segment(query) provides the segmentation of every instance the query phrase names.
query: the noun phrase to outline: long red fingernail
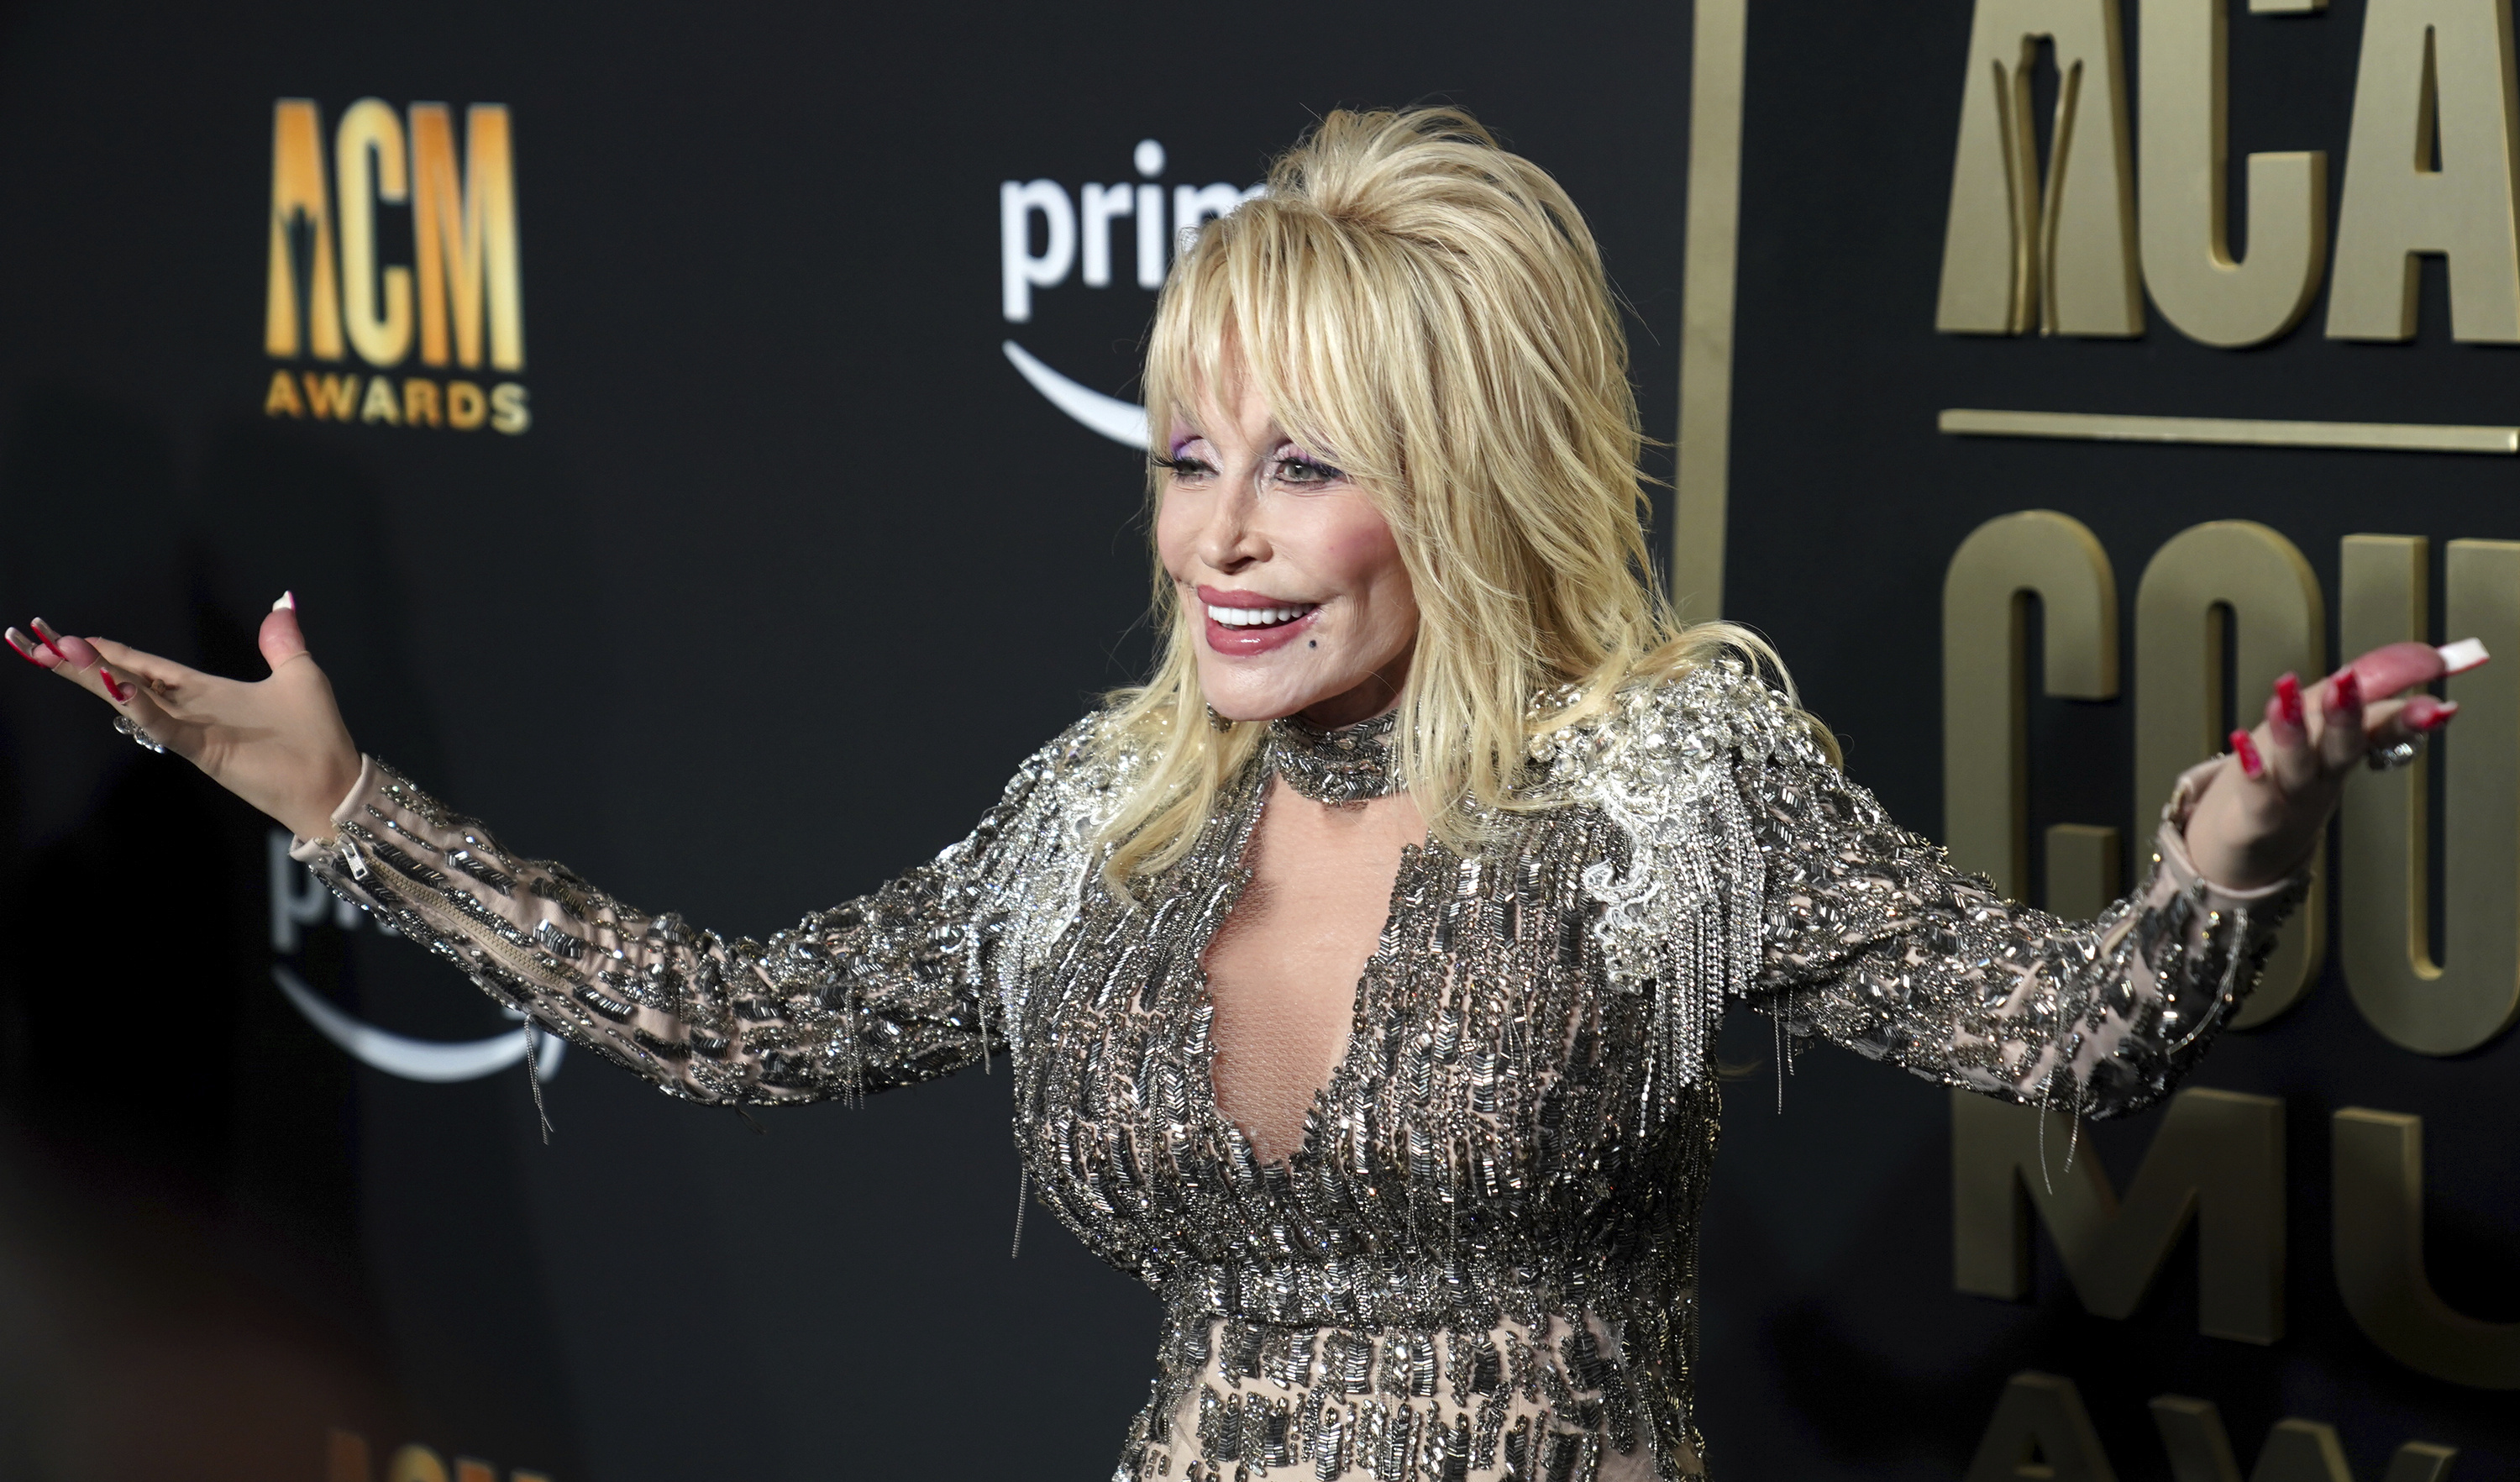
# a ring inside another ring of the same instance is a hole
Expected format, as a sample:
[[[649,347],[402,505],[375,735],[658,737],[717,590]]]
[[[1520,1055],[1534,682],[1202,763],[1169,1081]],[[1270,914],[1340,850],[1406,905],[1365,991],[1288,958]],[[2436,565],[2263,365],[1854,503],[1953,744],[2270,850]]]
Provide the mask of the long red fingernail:
[[[23,636],[15,627],[9,627],[3,636],[11,649],[31,664],[48,671],[55,667],[55,663],[40,656],[28,647]]]
[[[2307,728],[2297,676],[2287,672],[2275,682],[2274,689],[2279,714],[2286,724],[2298,730]]]
[[[2363,704],[2358,674],[2350,666],[2340,672],[2331,685],[2329,711],[2335,713],[2360,709]]]
[[[2435,731],[2448,724],[2456,715],[2458,708],[2456,702],[2445,702],[2421,719],[2413,722],[2413,729],[2427,733]]]
[[[2233,730],[2228,741],[2232,751],[2238,758],[2246,776],[2253,780],[2261,778],[2265,771],[2263,760],[2249,733],[2244,730]]]
[[[47,630],[48,625],[39,617],[32,620],[36,639],[61,662],[68,663],[68,657],[55,643],[53,637]]]
[[[129,686],[119,684],[107,668],[100,664],[97,669],[109,694],[116,703],[127,703],[134,693]]]

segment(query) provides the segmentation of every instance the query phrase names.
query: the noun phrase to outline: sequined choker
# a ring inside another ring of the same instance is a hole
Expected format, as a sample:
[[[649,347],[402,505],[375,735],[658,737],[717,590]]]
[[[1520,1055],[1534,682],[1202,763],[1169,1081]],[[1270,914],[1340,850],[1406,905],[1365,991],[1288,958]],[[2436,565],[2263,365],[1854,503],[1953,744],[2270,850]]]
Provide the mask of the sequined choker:
[[[1268,764],[1300,795],[1325,804],[1356,803],[1405,790],[1405,783],[1393,767],[1392,737],[1397,721],[1396,709],[1367,721],[1324,732],[1290,716],[1270,723]]]

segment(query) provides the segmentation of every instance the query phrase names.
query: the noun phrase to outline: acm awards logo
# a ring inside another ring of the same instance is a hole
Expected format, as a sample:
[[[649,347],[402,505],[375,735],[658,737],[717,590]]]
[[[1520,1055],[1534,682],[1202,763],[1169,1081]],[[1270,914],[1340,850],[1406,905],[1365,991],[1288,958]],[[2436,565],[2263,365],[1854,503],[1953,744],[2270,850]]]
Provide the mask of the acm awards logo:
[[[531,424],[526,385],[514,379],[524,367],[518,238],[509,112],[503,104],[475,104],[466,110],[460,150],[454,112],[444,103],[415,102],[403,112],[374,97],[351,104],[327,142],[319,105],[308,99],[278,99],[274,110],[265,350],[277,362],[263,397],[266,417],[426,429],[524,433]]]
[[[1074,191],[1055,180],[1006,181],[1000,185],[1002,315],[1011,326],[1030,323],[1036,292],[1061,287],[1073,274],[1087,289],[1110,289],[1124,262],[1130,284],[1147,292],[1161,288],[1169,260],[1208,218],[1225,215],[1265,189],[1225,184],[1163,186],[1168,154],[1161,143],[1149,137],[1137,143],[1130,157],[1137,180],[1111,184],[1088,183]],[[1141,405],[1103,394],[1058,372],[1008,337],[1001,350],[1025,381],[1059,410],[1094,432],[1142,451],[1148,443],[1147,414]]]

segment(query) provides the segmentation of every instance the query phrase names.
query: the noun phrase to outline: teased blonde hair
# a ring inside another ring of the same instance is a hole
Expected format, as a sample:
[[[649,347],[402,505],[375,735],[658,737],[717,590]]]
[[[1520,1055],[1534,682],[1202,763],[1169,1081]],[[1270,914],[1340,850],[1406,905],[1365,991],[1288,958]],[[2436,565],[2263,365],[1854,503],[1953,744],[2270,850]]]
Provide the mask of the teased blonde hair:
[[[1464,854],[1480,843],[1463,799],[1497,811],[1535,806],[1514,788],[1532,736],[1591,715],[1632,678],[1686,668],[1730,646],[1784,672],[1763,641],[1732,624],[1677,625],[1655,580],[1641,518],[1649,511],[1637,466],[1642,443],[1621,327],[1594,238],[1561,187],[1460,110],[1331,113],[1273,165],[1265,194],[1207,225],[1175,264],[1156,308],[1144,380],[1152,437],[1235,373],[1247,374],[1284,434],[1347,472],[1393,529],[1422,615],[1396,725],[1397,762],[1436,839]],[[1114,888],[1179,861],[1267,731],[1261,722],[1211,727],[1196,674],[1197,630],[1157,559],[1154,605],[1168,648],[1148,685],[1116,693],[1107,742],[1142,759],[1133,790],[1104,833]],[[1535,703],[1571,686],[1572,701]]]

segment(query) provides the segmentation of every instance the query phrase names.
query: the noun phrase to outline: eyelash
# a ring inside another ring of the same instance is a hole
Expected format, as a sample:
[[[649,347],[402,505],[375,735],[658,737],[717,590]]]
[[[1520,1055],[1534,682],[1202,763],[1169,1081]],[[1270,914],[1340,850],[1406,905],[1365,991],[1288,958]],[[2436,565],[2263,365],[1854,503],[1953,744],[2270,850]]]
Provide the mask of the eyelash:
[[[1280,471],[1300,470],[1309,472],[1311,477],[1292,481],[1305,483],[1336,481],[1345,477],[1343,471],[1318,460],[1287,456],[1273,460],[1273,467]],[[1157,457],[1150,460],[1154,468],[1170,472],[1175,477],[1188,477],[1202,473],[1211,473],[1215,471],[1202,460],[1183,455],[1170,457]]]
[[[1314,477],[1299,481],[1308,482],[1332,482],[1344,477],[1343,472],[1334,467],[1317,460],[1288,456],[1274,461],[1279,471],[1297,470],[1309,471]]]

